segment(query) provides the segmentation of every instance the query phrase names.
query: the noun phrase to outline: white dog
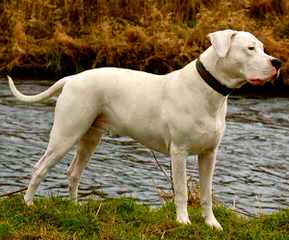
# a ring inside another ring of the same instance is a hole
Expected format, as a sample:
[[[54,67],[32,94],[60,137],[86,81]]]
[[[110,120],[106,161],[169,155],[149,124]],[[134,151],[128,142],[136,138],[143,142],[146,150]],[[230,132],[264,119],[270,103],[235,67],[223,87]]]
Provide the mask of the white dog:
[[[212,181],[216,158],[217,150],[225,129],[225,118],[227,106],[227,96],[234,88],[238,88],[247,82],[256,85],[261,85],[277,76],[281,64],[279,60],[264,53],[263,44],[250,33],[230,30],[225,30],[209,34],[209,38],[212,45],[201,55],[199,59],[191,62],[183,68],[164,75],[158,75],[132,70],[117,68],[104,68],[94,69],[61,79],[44,92],[33,96],[27,96],[20,93],[15,87],[12,79],[8,77],[11,90],[18,99],[25,102],[37,102],[47,99],[56,94],[60,94],[56,104],[54,122],[50,135],[50,139],[46,152],[36,164],[29,186],[24,198],[28,205],[32,205],[35,192],[47,173],[67,152],[74,144],[78,145],[77,153],[68,170],[70,182],[69,188],[71,197],[76,200],[80,176],[83,171],[106,129],[111,129],[119,134],[129,136],[151,149],[171,155],[177,222],[188,224],[190,222],[187,210],[187,198],[186,157],[190,154],[198,154],[200,182],[200,195],[203,215],[207,224],[218,229],[223,229],[214,216],[212,208]]]

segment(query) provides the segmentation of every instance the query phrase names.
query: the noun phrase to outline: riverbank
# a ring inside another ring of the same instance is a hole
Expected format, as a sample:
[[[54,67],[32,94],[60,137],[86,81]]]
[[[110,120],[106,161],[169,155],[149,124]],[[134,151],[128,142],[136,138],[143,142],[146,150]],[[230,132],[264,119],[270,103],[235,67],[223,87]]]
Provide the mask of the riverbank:
[[[285,0],[278,1],[268,0],[228,1],[224,0],[196,1],[187,0],[182,2],[171,0],[128,1],[118,0],[110,2],[105,1],[87,0],[64,1],[58,0],[33,0],[10,1],[6,0],[0,3],[0,69],[0,75],[10,74],[14,77],[58,78],[87,69],[104,66],[111,66],[131,68],[162,74],[182,67],[196,57],[210,45],[206,34],[214,31],[227,28],[250,31],[258,37],[264,43],[267,52],[284,60],[282,85],[288,86],[289,66],[289,32],[288,21],[289,3]]]
[[[153,209],[149,207],[138,203],[130,199],[116,199],[99,201],[93,200],[78,205],[58,197],[36,199],[35,206],[29,208],[25,206],[21,195],[11,197],[0,199],[0,239],[55,239],[59,240],[70,239],[185,239],[266,239],[289,239],[289,209],[270,215],[265,215],[255,218],[247,219],[238,215],[229,209],[219,206],[215,210],[216,216],[223,226],[224,231],[220,232],[211,229],[204,224],[199,207],[190,208],[189,213],[193,224],[186,226],[175,223],[175,216],[173,204],[169,203],[158,209]]]

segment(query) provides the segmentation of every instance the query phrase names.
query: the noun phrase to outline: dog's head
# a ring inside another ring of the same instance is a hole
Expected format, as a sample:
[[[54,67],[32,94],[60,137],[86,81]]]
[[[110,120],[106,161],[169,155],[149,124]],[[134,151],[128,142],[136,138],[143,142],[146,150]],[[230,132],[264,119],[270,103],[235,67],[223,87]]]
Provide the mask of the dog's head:
[[[228,76],[237,81],[243,80],[243,81],[229,84],[232,85],[242,85],[247,82],[253,85],[263,85],[267,82],[277,78],[281,67],[281,61],[265,53],[263,45],[255,36],[248,32],[229,30],[224,30],[208,34],[211,43],[217,55],[218,59],[217,63]]]

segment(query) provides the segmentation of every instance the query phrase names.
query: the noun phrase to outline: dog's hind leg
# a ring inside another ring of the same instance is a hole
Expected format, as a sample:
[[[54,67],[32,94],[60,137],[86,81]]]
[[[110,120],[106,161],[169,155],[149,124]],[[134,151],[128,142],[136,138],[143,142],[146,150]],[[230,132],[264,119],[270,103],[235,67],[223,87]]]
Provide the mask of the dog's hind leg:
[[[24,199],[27,205],[32,205],[33,201],[33,197],[37,189],[40,184],[44,179],[49,170],[59,161],[60,161],[68,150],[72,147],[75,142],[76,141],[70,140],[69,140],[64,143],[62,142],[58,144],[53,147],[48,147],[48,148],[43,156],[36,165],[31,178],[28,188],[24,197]]]
[[[69,188],[70,196],[72,200],[77,201],[78,189],[80,179],[82,171],[83,171],[87,164],[96,147],[99,143],[100,142],[103,131],[102,129],[97,127],[95,123],[98,121],[95,121],[95,122],[92,126],[83,137],[79,140],[78,147],[76,154],[72,162],[71,163],[67,173],[69,177]]]
[[[91,126],[96,117],[94,112],[89,110],[88,102],[80,104],[77,98],[70,94],[62,94],[59,98],[56,105],[55,112],[55,117],[53,126],[50,134],[50,138],[48,146],[46,151],[44,155],[38,162],[34,171],[26,193],[24,199],[27,205],[31,205],[33,202],[33,197],[38,187],[43,180],[50,169],[59,161],[63,158],[63,157],[77,141],[82,138]]]

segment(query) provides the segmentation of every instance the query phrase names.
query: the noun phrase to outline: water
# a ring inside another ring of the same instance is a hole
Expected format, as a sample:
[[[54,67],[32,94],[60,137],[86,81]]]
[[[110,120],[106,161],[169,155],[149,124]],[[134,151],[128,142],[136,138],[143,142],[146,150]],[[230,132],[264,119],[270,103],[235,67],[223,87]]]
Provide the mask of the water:
[[[289,206],[289,138],[288,134],[289,126],[289,102],[287,98],[256,98],[230,97],[228,111],[226,132],[219,150],[214,180],[214,195],[227,206],[235,205],[239,211],[252,214],[271,212]],[[88,196],[97,196],[99,192],[104,192],[108,197],[129,196],[150,204],[157,205],[161,203],[158,190],[169,191],[170,187],[166,177],[156,165],[151,152],[133,140],[125,137],[115,138],[116,137],[105,136],[82,176],[79,194],[82,199]],[[6,80],[2,79],[0,85],[0,194],[18,189],[27,186],[33,166],[45,150],[53,120],[53,112],[56,97],[47,103],[28,105],[17,101],[10,94]],[[42,195],[53,194],[68,196],[66,170],[75,152],[71,151],[49,174],[38,190],[38,194]],[[42,81],[36,82],[22,81],[17,83],[18,88],[27,94],[35,94],[47,88],[51,83]],[[198,181],[198,169],[196,160],[193,156],[188,159],[187,171],[194,181]],[[169,157],[156,153],[158,160],[169,173],[170,166]]]

